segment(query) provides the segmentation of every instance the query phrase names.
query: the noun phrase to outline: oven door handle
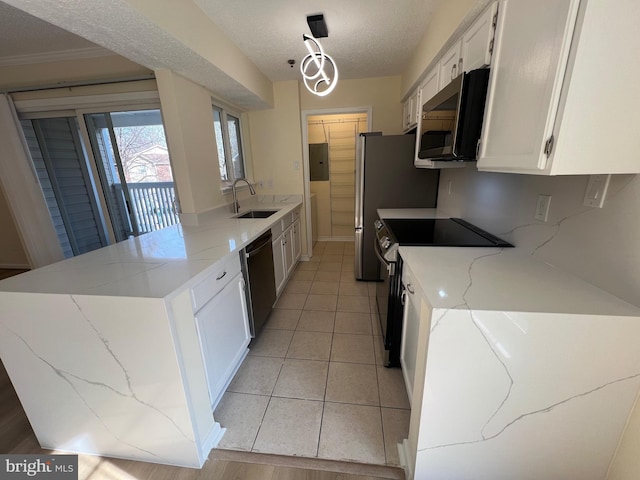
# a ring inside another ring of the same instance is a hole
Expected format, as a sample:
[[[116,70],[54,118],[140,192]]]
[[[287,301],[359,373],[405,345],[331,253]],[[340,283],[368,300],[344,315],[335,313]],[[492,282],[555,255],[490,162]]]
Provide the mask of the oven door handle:
[[[378,242],[377,239],[374,239],[374,249],[375,253],[378,258],[386,268],[390,276],[394,276],[395,274],[395,262],[390,262],[385,259],[382,254],[380,250],[380,247]]]

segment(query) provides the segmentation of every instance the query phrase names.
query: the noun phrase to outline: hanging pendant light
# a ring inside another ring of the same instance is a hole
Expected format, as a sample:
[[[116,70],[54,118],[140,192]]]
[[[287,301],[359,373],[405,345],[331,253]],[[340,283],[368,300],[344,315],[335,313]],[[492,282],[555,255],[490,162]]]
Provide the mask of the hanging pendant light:
[[[325,53],[319,42],[314,38],[303,33],[303,40],[309,53],[302,60],[300,66],[301,73],[303,77],[305,86],[310,93],[319,96],[325,96],[332,92],[337,84],[338,80],[338,69],[332,57]],[[312,32],[315,37],[328,37],[328,31],[322,15],[307,16],[307,22]]]

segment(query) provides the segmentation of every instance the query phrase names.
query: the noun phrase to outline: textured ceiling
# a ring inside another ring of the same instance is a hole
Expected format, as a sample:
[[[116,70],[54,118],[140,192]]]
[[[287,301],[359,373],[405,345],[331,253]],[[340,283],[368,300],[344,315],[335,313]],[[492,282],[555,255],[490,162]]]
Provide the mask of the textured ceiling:
[[[307,52],[302,40],[302,33],[309,33],[306,15],[324,13],[330,36],[320,40],[326,52],[334,58],[339,68],[341,78],[346,79],[399,75],[405,70],[412,55],[427,29],[433,12],[442,0],[269,0],[167,0],[158,4],[171,8],[201,11],[272,81],[300,79],[299,62]],[[88,50],[98,45],[150,69],[167,68],[208,88],[213,92],[242,108],[253,109],[269,107],[269,101],[241,84],[226,70],[214,64],[150,18],[136,7],[137,3],[147,6],[154,4],[138,0],[0,0],[0,65],[4,58],[70,50]],[[290,59],[297,61],[293,69],[286,62]],[[198,38],[198,31],[193,31],[193,37]]]
[[[236,0],[193,0],[255,64],[272,81],[299,79],[299,62],[307,52],[302,40],[302,33],[310,33],[306,21],[307,15],[323,13],[330,36],[319,40],[325,51],[334,58],[338,66],[341,78],[360,78],[395,75],[401,74],[407,66],[415,48],[423,37],[433,12],[443,0]],[[296,68],[291,68],[287,63],[288,59],[296,59]]]

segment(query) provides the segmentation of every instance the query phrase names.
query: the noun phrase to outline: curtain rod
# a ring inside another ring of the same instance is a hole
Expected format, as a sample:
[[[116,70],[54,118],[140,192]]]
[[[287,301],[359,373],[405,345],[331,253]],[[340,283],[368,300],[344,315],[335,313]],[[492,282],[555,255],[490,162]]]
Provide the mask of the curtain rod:
[[[53,84],[27,87],[10,87],[0,90],[0,93],[6,94],[24,92],[28,92],[66,88],[100,85],[131,82],[155,79],[155,73],[151,73],[149,74],[141,75],[109,80],[90,80],[70,82],[62,82]]]

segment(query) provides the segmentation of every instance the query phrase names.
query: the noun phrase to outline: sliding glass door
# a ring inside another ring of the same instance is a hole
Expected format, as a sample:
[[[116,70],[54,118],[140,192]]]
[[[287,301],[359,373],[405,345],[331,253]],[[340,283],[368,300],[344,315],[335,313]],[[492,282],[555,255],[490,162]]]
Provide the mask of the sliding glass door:
[[[176,195],[163,126],[159,110],[129,111],[95,113],[84,115],[105,198],[117,241],[123,240],[131,236],[149,232],[179,223],[175,207]]]
[[[84,253],[105,246],[109,243],[103,216],[100,210],[79,133],[76,117],[61,117],[27,120],[22,120],[21,124],[33,162],[61,247],[66,258]]]
[[[55,229],[65,257],[69,258],[128,238],[179,223],[175,207],[176,197],[172,173],[160,111],[156,109],[144,110],[107,112],[78,115],[74,111],[49,119],[46,114],[34,114],[32,118],[21,119],[21,124],[39,182]],[[90,148],[85,142],[89,135]],[[91,150],[95,164],[91,160]]]

